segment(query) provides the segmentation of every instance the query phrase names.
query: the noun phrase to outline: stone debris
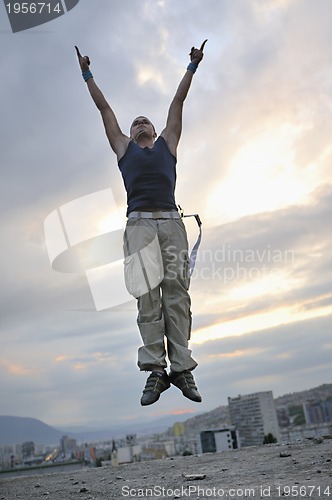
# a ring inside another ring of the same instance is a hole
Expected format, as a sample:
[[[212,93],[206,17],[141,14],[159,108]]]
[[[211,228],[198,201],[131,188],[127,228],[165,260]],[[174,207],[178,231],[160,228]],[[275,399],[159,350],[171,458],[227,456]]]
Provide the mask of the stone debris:
[[[182,475],[187,481],[200,480],[204,480],[206,478],[206,474],[182,474]]]
[[[292,453],[290,452],[280,452],[279,456],[282,458],[291,457],[292,455]]]

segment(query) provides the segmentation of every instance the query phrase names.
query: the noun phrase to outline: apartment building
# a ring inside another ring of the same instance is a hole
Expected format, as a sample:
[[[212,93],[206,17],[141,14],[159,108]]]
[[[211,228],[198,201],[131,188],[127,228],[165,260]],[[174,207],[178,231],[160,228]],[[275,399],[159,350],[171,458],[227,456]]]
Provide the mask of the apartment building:
[[[264,439],[268,434],[272,434],[276,438],[279,443],[281,436],[272,391],[265,391],[231,398],[230,396],[228,400],[231,422],[238,432],[241,446],[245,446],[260,445],[264,443]]]

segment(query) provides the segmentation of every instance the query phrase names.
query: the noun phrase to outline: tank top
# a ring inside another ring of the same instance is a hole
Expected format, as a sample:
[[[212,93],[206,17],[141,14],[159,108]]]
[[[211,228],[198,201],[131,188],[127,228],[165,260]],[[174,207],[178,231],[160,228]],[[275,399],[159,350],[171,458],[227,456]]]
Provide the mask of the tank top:
[[[159,136],[152,148],[147,147],[143,148],[133,141],[130,142],[126,152],[119,162],[118,165],[122,175],[127,195],[127,215],[131,212],[144,207],[172,210],[177,209],[175,202],[176,166],[176,158],[171,153],[163,137]]]

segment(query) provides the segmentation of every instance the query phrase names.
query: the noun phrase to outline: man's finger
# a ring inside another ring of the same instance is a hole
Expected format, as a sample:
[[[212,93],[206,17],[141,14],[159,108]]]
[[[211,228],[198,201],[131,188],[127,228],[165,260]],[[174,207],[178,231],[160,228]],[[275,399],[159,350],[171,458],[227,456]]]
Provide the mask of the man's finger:
[[[79,50],[77,46],[75,46],[76,51],[77,55],[79,58],[82,57]]]
[[[204,47],[206,43],[208,40],[206,39],[202,44],[200,48],[200,51],[204,52],[203,51]]]

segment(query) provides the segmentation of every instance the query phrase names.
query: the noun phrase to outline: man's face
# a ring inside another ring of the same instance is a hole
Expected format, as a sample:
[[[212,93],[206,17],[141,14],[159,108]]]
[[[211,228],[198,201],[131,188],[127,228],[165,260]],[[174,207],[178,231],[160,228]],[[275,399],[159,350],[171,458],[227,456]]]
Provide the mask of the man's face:
[[[153,125],[148,118],[147,118],[143,116],[138,116],[133,122],[131,126],[130,131],[131,137],[136,141],[140,134],[151,135],[152,138],[156,137],[156,135],[155,130]]]

